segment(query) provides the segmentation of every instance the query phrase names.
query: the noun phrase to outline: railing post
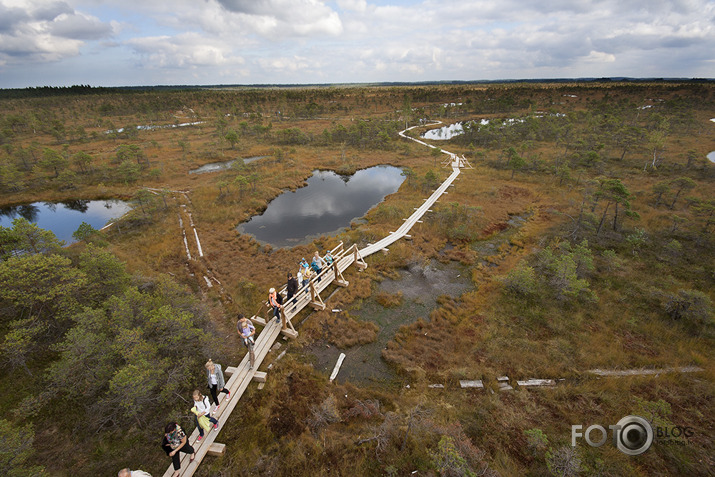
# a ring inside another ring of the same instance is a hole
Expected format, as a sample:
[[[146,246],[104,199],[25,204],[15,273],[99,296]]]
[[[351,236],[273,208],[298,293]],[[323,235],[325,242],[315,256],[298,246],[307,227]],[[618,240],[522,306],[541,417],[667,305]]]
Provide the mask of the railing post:
[[[312,281],[309,284],[310,288],[311,298],[311,305],[316,309],[324,310],[327,307],[319,295]]]
[[[367,268],[367,264],[360,255],[356,244],[355,245],[354,243],[353,248],[354,261],[360,270],[363,270]]]
[[[345,280],[345,279],[340,271],[338,267],[337,260],[334,260],[332,264],[333,271],[335,276],[335,284],[342,287],[347,287],[349,284],[349,282]]]

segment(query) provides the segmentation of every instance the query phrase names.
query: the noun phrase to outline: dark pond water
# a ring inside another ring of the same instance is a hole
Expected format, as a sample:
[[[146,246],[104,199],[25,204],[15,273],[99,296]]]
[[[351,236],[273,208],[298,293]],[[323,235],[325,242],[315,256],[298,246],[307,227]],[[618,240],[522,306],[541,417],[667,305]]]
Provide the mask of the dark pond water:
[[[188,174],[198,174],[214,172],[222,170],[226,170],[230,168],[234,163],[241,159],[233,159],[226,161],[218,162],[206,164],[196,169],[190,170]],[[255,157],[244,158],[243,160],[244,164],[248,164],[257,160],[265,158],[270,156],[253,156]]]
[[[116,200],[75,200],[57,203],[38,202],[16,206],[0,207],[0,225],[4,227],[11,227],[14,219],[18,217],[23,217],[43,229],[50,230],[60,239],[69,244],[75,241],[72,237],[72,233],[76,231],[82,222],[86,222],[96,229],[101,229],[110,220],[121,216],[131,209],[127,202]]]
[[[428,320],[431,312],[437,307],[437,297],[444,295],[456,297],[474,287],[468,267],[455,262],[444,264],[434,260],[424,264],[414,263],[400,271],[400,277],[396,280],[386,279],[377,286],[377,291],[394,295],[401,292],[403,296],[402,304],[393,308],[386,308],[376,302],[374,296],[361,302],[358,308],[349,310],[351,316],[363,321],[371,321],[379,326],[378,336],[374,342],[342,350],[319,342],[307,348],[307,353],[311,358],[316,369],[329,376],[341,351],[347,355],[336,379],[341,383],[348,381],[360,385],[387,384],[398,378],[395,371],[382,357],[382,352],[401,326],[410,324],[421,318]]]
[[[264,213],[238,226],[238,231],[255,237],[259,242],[277,247],[290,247],[310,242],[314,238],[321,235],[333,235],[348,227],[352,220],[364,216],[366,212],[379,203],[388,195],[397,191],[405,178],[400,168],[388,166],[378,166],[356,172],[353,176],[342,176],[330,171],[315,171],[307,181],[308,185],[295,191],[285,192],[270,203]]]

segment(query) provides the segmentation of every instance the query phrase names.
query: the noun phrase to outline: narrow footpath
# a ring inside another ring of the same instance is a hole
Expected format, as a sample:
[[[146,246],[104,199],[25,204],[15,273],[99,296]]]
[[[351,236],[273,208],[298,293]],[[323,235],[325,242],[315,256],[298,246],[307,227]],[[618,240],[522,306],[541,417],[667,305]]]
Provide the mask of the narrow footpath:
[[[291,338],[298,337],[291,320],[307,306],[317,310],[327,307],[319,294],[333,284],[344,287],[350,285],[341,274],[354,263],[360,270],[368,267],[364,258],[388,247],[401,238],[410,238],[408,233],[443,195],[448,194],[447,190],[458,177],[462,168],[472,166],[465,159],[447,151],[441,151],[449,157],[444,164],[451,167],[452,173],[397,230],[375,243],[361,249],[354,245],[346,249],[341,243],[331,251],[335,259],[332,265],[327,267],[306,286],[301,289],[289,303],[285,303],[281,325],[274,319],[266,320],[261,312],[250,318],[255,324],[265,326],[257,336],[254,348],[255,364],[251,370],[248,355],[236,366],[227,368],[224,373],[229,376],[225,386],[231,393],[231,399],[223,402],[214,416],[219,422],[219,429],[209,431],[202,440],[198,441],[198,428],[188,437],[188,442],[196,451],[196,458],[191,463],[189,455],[181,453],[182,458],[179,476],[186,477],[193,476],[204,458],[208,455],[222,455],[225,451],[225,444],[216,443],[217,438],[251,381],[265,382],[268,374],[258,370],[275,342],[282,335]],[[413,127],[401,131],[398,135],[432,148],[436,147],[405,135]],[[182,235],[187,255],[191,259],[183,221],[180,216]],[[189,222],[199,250],[198,234],[192,220],[189,216]],[[163,477],[170,477],[174,474],[173,466],[169,465]],[[285,286],[278,292],[285,296]]]

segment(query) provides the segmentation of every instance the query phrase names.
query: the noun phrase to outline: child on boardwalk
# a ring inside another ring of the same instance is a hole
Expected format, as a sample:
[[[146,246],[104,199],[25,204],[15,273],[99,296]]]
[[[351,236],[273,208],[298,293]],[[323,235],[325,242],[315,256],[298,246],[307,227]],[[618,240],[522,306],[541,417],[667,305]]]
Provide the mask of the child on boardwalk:
[[[254,348],[255,340],[253,336],[255,335],[255,328],[251,322],[243,314],[239,314],[237,326],[239,334],[240,335],[244,345],[249,349],[249,355],[250,365],[249,369],[253,369],[255,362]]]
[[[324,258],[325,262],[328,266],[332,265],[334,258],[332,255],[330,250],[328,250]]]
[[[312,278],[315,274],[306,261],[302,269],[303,281],[303,286],[307,286]]]
[[[208,397],[202,395],[198,389],[193,391],[193,396],[194,406],[191,410],[195,415],[195,423],[199,430],[199,437],[197,438],[197,442],[202,440],[204,434],[204,430],[210,430],[212,423],[214,429],[218,429],[218,421],[214,418],[210,416],[211,403]]]
[[[301,288],[307,286],[310,280],[311,275],[311,271],[307,262],[304,257],[299,264],[299,274],[302,278],[300,284]]]

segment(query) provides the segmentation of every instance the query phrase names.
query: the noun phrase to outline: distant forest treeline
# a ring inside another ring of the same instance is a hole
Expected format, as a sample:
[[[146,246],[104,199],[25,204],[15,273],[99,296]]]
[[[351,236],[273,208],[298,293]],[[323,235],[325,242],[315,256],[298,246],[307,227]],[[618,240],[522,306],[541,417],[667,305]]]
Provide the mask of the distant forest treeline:
[[[454,85],[512,83],[603,83],[615,82],[646,83],[658,82],[663,83],[684,83],[715,83],[715,79],[705,78],[638,78],[616,77],[606,77],[602,78],[568,78],[534,79],[490,80],[458,81],[392,82],[366,83],[282,84],[257,84],[179,85],[128,86],[116,87],[95,87],[88,85],[56,86],[48,86],[4,89],[0,89],[0,99],[43,97],[82,94],[100,94],[149,90],[185,90],[227,88],[299,88],[359,86],[363,87],[386,86],[418,86],[441,85]]]

